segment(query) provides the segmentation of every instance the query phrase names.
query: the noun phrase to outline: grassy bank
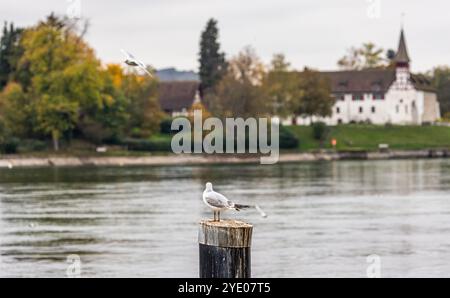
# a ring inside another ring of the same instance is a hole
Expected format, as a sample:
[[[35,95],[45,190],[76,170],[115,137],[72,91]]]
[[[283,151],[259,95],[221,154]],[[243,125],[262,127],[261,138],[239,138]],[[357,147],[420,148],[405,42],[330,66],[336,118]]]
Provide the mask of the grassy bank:
[[[386,126],[364,125],[342,125],[334,127],[329,127],[325,138],[323,142],[314,139],[312,126],[291,126],[287,128],[292,132],[300,139],[300,151],[308,151],[323,148],[331,148],[331,139],[337,139],[337,144],[336,148],[339,150],[377,150],[379,144],[389,144],[391,149],[412,150],[434,148],[450,148],[450,127],[426,126]]]
[[[285,128],[299,139],[299,149],[290,149],[286,152],[309,152],[321,149],[331,149],[331,139],[337,139],[336,149],[342,151],[357,151],[361,150],[372,151],[378,150],[379,144],[388,144],[391,149],[406,150],[433,149],[450,149],[450,127],[426,126],[386,126],[364,125],[342,125],[334,127],[327,127],[323,142],[314,138],[313,128],[309,126],[289,126]],[[33,157],[60,156],[64,157],[75,156],[83,156],[98,157],[102,156],[119,157],[129,157],[159,155],[167,155],[170,151],[171,136],[167,134],[159,134],[147,140],[136,140],[124,145],[107,146],[109,151],[100,153],[96,152],[97,146],[82,140],[72,140],[69,144],[65,144],[59,152],[53,152],[49,143],[47,149],[35,151],[20,146],[16,155]]]

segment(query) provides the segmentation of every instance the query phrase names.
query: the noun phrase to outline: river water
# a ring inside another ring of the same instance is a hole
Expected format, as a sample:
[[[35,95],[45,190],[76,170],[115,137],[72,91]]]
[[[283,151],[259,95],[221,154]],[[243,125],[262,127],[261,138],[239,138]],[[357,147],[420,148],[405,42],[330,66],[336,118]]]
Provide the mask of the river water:
[[[70,255],[77,255],[81,260],[81,277],[198,277],[197,224],[201,218],[212,217],[200,198],[206,181],[212,182],[216,190],[241,203],[258,203],[270,216],[266,219],[260,218],[256,212],[227,213],[222,217],[243,219],[254,224],[252,255],[253,277],[367,277],[367,268],[376,264],[382,277],[450,277],[450,160],[397,160],[393,161],[353,161],[283,164],[272,166],[248,165],[108,168],[56,168],[0,170],[0,277],[65,277],[69,264],[66,259]]]

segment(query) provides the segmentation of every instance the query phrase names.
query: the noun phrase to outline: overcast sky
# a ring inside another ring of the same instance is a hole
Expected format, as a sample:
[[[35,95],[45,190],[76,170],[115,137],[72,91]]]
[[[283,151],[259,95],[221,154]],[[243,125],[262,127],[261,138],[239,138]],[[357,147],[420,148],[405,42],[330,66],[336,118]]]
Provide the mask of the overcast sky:
[[[283,52],[295,68],[308,66],[323,70],[335,69],[337,61],[350,46],[371,41],[384,48],[397,48],[402,13],[405,13],[405,32],[414,71],[425,71],[437,65],[450,64],[450,2],[446,0],[244,0],[129,0],[125,1],[101,0],[1,0],[0,5],[0,21],[11,21],[21,26],[32,25],[53,11],[59,14],[66,14],[68,8],[76,1],[81,1],[81,16],[90,20],[91,25],[87,38],[103,62],[118,62],[122,60],[121,48],[126,49],[145,62],[159,68],[173,66],[179,69],[196,70],[198,66],[197,57],[200,32],[209,18],[214,17],[219,21],[221,44],[228,57],[233,56],[246,45],[252,45],[265,62],[269,62],[274,53]]]

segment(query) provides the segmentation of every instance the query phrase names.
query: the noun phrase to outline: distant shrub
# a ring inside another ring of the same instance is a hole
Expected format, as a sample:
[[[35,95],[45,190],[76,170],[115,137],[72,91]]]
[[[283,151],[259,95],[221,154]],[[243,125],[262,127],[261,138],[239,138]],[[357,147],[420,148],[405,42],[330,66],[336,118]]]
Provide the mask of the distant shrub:
[[[143,151],[156,152],[154,151],[166,152],[171,151],[171,140],[163,139],[148,140],[146,139],[126,139],[122,141],[122,145],[127,146],[128,150],[135,151]]]
[[[280,126],[280,135],[279,133],[280,139],[280,149],[293,149],[298,148],[299,144],[299,140],[297,136],[290,131],[290,130],[283,126]]]
[[[19,144],[19,139],[15,138],[7,138],[9,139],[5,139],[0,145],[0,152],[4,154],[13,154],[17,153]]]
[[[47,142],[41,140],[31,139],[24,139],[26,140],[21,140],[18,149],[18,151],[25,152],[34,152],[43,151],[47,149]]]
[[[163,120],[162,120],[160,124],[160,132],[163,134],[171,134],[175,132],[171,130],[171,126],[172,124],[173,118],[167,118]]]
[[[312,124],[313,131],[313,135],[314,139],[321,141],[322,141],[325,139],[328,132],[328,128],[326,124],[323,122],[316,122]]]

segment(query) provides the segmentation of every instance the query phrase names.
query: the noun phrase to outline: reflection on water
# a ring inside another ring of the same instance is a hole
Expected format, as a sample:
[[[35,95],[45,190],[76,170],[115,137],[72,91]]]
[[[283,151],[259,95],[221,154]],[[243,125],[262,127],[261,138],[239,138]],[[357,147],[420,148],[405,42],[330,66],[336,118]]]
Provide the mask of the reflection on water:
[[[238,217],[255,224],[253,247],[253,277],[275,277],[336,276],[365,277],[367,267],[366,256],[377,253],[382,259],[382,276],[450,276],[450,160],[404,160],[397,161],[337,162],[293,164],[270,166],[255,165],[125,168],[101,168],[17,169],[0,171],[0,276],[65,277],[67,265],[66,258],[71,254],[80,255],[82,263],[82,277],[198,277],[197,222],[203,217],[212,216],[200,201],[204,183],[211,180],[218,190],[237,201],[246,203],[258,202],[269,214],[268,220],[261,219],[255,212],[227,213],[227,217]]]

